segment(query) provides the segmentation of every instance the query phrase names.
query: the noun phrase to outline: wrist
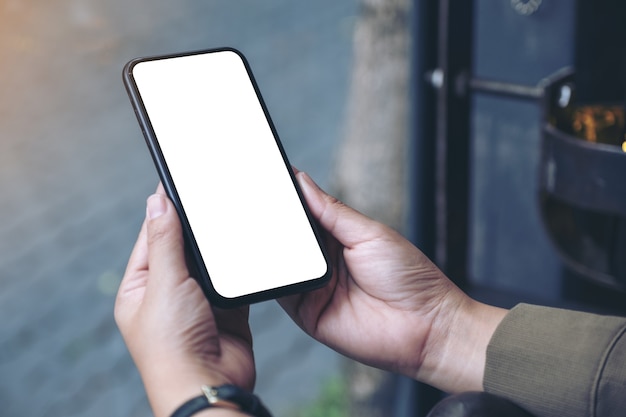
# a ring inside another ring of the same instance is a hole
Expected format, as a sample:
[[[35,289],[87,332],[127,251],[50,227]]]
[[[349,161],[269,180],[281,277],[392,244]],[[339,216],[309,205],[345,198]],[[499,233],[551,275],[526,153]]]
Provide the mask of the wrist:
[[[487,305],[476,301],[461,293],[460,297],[442,303],[440,313],[433,322],[432,336],[428,345],[425,349],[423,364],[416,378],[449,393],[468,391],[482,391],[487,347],[495,330],[506,314],[507,310]]]
[[[157,366],[150,373],[142,373],[142,377],[148,399],[155,417],[170,417],[175,410],[187,401],[202,394],[201,385],[218,386],[231,383],[221,375],[209,372],[198,372],[194,370],[190,371],[183,368],[179,368],[174,372]],[[203,416],[205,412],[207,416],[219,415],[232,416],[246,415],[234,410],[230,410],[214,408],[210,408],[202,411],[193,416]]]
[[[196,413],[191,417],[251,417],[247,414],[243,413],[239,411],[223,408],[212,407],[214,408],[207,408]]]
[[[170,417],[191,417],[201,411],[209,409],[218,409],[225,410],[219,414],[232,416],[245,415],[260,417],[271,417],[271,413],[267,410],[260,399],[253,394],[241,388],[231,384],[227,384],[219,386],[202,386],[202,394],[194,397],[181,404]],[[228,409],[232,412],[227,413]]]

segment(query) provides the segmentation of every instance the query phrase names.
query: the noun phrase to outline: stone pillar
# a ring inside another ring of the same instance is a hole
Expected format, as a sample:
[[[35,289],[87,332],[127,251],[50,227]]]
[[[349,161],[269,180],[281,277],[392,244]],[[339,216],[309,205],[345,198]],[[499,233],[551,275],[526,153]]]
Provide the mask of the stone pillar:
[[[405,195],[405,165],[408,135],[409,69],[409,20],[410,0],[361,0],[361,13],[355,27],[354,40],[354,63],[348,103],[345,136],[337,157],[334,190],[340,199],[370,216],[397,229],[401,229],[404,221]]]

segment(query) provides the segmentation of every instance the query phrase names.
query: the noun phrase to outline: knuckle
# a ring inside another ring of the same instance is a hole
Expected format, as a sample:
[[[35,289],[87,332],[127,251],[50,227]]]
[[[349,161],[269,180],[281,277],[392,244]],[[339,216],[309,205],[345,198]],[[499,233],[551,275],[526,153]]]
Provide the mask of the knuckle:
[[[326,194],[325,197],[327,204],[332,205],[334,205],[339,207],[344,206],[344,203],[337,198],[333,196]]]
[[[148,242],[149,246],[168,240],[170,234],[170,230],[159,222],[155,221],[150,221],[148,229]]]

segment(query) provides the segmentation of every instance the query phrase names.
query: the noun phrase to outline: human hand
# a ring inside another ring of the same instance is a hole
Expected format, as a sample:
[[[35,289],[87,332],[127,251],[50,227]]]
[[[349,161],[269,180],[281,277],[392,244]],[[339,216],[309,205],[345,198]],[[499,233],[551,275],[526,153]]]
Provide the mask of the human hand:
[[[144,383],[152,407],[156,416],[168,416],[185,401],[201,394],[200,386],[207,385],[233,384],[251,391],[255,381],[255,370],[252,349],[252,340],[248,324],[248,309],[226,310],[212,309],[196,281],[190,276],[185,262],[183,237],[179,220],[172,204],[159,186],[156,194],[148,198],[146,219],[132,253],[116,299],[115,319]]]
[[[333,274],[329,285],[319,290],[282,299],[280,303],[297,324],[313,337],[341,353],[366,364],[404,374],[451,392],[482,389],[482,378],[484,367],[484,355],[490,337],[503,315],[503,311],[473,301],[461,291],[420,251],[398,233],[350,208],[323,192],[305,173],[297,172],[296,176],[313,215],[327,232],[327,245],[333,265]]]

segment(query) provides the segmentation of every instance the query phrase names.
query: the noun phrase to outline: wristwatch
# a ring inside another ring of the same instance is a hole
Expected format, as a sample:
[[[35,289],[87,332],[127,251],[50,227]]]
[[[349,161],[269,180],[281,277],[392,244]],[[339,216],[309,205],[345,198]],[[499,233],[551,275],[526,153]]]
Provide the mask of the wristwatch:
[[[267,410],[258,397],[234,385],[227,384],[215,387],[203,385],[201,388],[203,394],[189,400],[182,405],[173,413],[171,417],[188,417],[199,411],[209,408],[227,408],[240,411],[255,417],[271,417],[271,413]]]

